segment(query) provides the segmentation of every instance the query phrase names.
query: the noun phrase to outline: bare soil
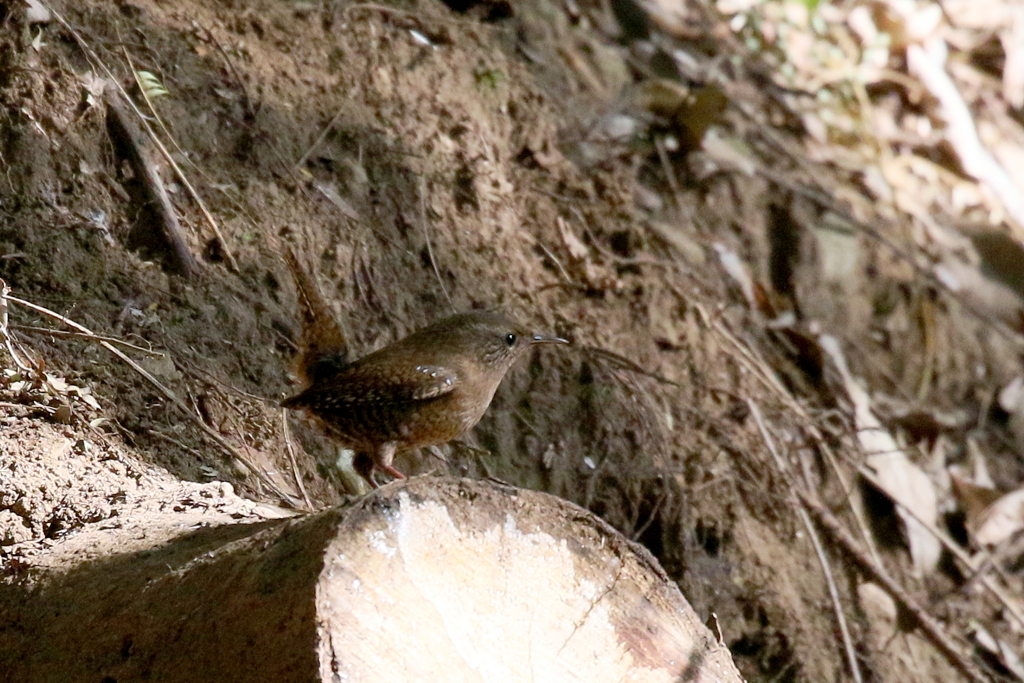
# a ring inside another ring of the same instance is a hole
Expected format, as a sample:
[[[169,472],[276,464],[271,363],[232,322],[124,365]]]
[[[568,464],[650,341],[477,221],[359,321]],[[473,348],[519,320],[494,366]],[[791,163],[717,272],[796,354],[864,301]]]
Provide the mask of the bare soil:
[[[463,15],[431,0],[395,4],[164,0],[84,1],[55,6],[69,22],[29,25],[13,5],[0,10],[0,275],[18,296],[137,347],[124,350],[192,410],[187,416],[141,375],[92,340],[39,333],[25,326],[68,328],[11,303],[12,338],[49,374],[96,396],[97,410],[75,390],[46,388],[0,350],[0,474],[0,574],[15,584],[51,570],[46,551],[92,525],[135,525],[148,514],[182,514],[182,525],[277,515],[287,505],[265,481],[299,500],[321,509],[344,501],[331,470],[335,450],[315,429],[293,417],[287,437],[278,402],[298,389],[288,372],[300,332],[296,295],[281,249],[288,243],[317,280],[358,357],[453,311],[497,307],[537,328],[572,339],[571,348],[542,350],[510,372],[468,447],[446,448],[448,463],[418,452],[399,457],[398,468],[416,474],[440,469],[554,493],[591,509],[653,552],[702,617],[714,623],[750,681],[845,681],[848,674],[821,569],[750,408],[756,404],[783,450],[802,453],[826,500],[839,509],[845,492],[806,432],[810,418],[845,464],[857,459],[847,404],[836,398],[835,377],[801,337],[771,329],[728,279],[712,246],[720,241],[739,253],[769,293],[844,342],[855,370],[874,389],[912,404],[983,415],[994,391],[1016,372],[1015,347],[927,281],[892,247],[861,231],[848,237],[853,268],[838,280],[823,266],[821,236],[800,231],[792,216],[826,211],[791,187],[847,188],[856,214],[870,220],[870,202],[843,171],[800,157],[796,127],[778,113],[753,81],[740,81],[729,97],[765,114],[752,120],[731,106],[723,121],[747,137],[753,155],[787,182],[727,170],[703,177],[674,153],[680,177],[669,179],[656,151],[593,143],[590,133],[637,74],[616,36],[575,16],[560,2],[486,3]],[[162,123],[153,123],[220,228],[218,237],[181,181],[163,169],[201,273],[190,279],[170,272],[108,135],[103,98],[89,91],[105,67],[139,99],[131,69],[154,73],[170,94],[152,100]],[[856,572],[836,570],[863,663],[875,681],[910,676],[886,654],[889,638],[917,640],[859,602]],[[976,433],[1000,458],[996,478],[1014,482],[1021,469],[1003,424],[988,422]],[[912,674],[923,680],[954,680],[944,661],[927,653]],[[951,591],[960,577],[943,574],[913,585],[921,598]],[[265,475],[261,481],[198,427],[200,421]],[[895,573],[908,570],[906,552],[896,536],[884,556]],[[938,608],[985,617],[992,609],[965,599]],[[749,358],[764,360],[777,374],[766,379]],[[894,223],[890,241],[902,240],[910,228]],[[125,548],[89,548],[96,556],[130,551]],[[709,25],[702,50],[716,50]]]

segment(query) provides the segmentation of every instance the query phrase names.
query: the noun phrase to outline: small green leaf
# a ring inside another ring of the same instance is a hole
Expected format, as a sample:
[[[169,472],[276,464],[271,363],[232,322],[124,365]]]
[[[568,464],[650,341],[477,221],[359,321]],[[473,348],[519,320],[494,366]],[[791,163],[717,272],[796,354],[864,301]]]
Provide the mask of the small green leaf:
[[[163,96],[169,96],[170,94],[161,83],[158,77],[151,72],[147,71],[137,71],[136,75],[141,88],[148,99],[153,99]]]

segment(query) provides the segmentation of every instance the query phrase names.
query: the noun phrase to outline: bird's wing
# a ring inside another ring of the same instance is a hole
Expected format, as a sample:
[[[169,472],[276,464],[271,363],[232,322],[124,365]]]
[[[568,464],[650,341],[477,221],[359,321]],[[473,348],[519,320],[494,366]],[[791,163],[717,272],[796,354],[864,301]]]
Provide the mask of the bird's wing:
[[[451,392],[455,388],[458,377],[455,371],[448,367],[433,365],[402,366],[391,368],[377,364],[361,365],[357,363],[342,371],[328,381],[315,384],[283,404],[287,407],[321,409],[329,410],[368,404],[405,403],[432,399]]]
[[[448,367],[433,365],[420,365],[415,367],[415,373],[421,376],[421,381],[413,383],[413,387],[410,395],[412,400],[424,400],[434,398],[449,393],[454,389],[458,377],[454,370]]]

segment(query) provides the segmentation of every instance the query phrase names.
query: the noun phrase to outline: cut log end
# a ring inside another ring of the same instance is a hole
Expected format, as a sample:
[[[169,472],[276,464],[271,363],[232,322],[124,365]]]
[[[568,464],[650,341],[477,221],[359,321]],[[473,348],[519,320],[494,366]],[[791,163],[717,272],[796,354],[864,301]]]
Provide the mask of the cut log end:
[[[139,552],[144,571],[122,556],[115,565],[72,572],[73,583],[104,583],[99,591],[61,581],[35,595],[38,601],[67,595],[94,596],[98,603],[56,615],[68,623],[38,622],[39,631],[62,634],[63,662],[29,655],[24,680],[105,676],[122,681],[144,673],[155,680],[391,681],[741,681],[726,649],[717,642],[651,556],[587,511],[552,496],[479,481],[423,477],[386,485],[346,511],[333,510],[296,520],[268,522],[240,539],[237,530],[215,549],[186,536],[160,552],[178,555],[173,559]],[[151,576],[157,565],[178,567],[160,578]],[[28,605],[35,615],[46,613],[47,604]],[[133,643],[127,656],[121,643]]]
[[[423,478],[387,486],[352,512],[325,556],[325,569],[318,588],[322,677],[337,671],[346,680],[389,681],[429,680],[582,681],[738,680],[725,649],[719,646],[651,556],[584,510],[551,496],[476,481]]]

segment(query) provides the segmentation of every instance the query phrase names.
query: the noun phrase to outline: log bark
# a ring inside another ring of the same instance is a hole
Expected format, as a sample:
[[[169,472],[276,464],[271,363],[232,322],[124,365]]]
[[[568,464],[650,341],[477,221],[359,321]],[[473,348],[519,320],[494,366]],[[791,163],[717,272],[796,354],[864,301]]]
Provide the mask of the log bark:
[[[195,529],[163,542],[167,534],[153,533],[156,543],[118,555],[86,561],[58,575],[46,576],[32,590],[8,587],[0,597],[9,608],[0,620],[0,680],[37,681],[403,681],[741,681],[727,650],[715,640],[653,558],[589,512],[558,498],[489,482],[428,477],[390,484],[345,509],[334,509],[305,517]]]

